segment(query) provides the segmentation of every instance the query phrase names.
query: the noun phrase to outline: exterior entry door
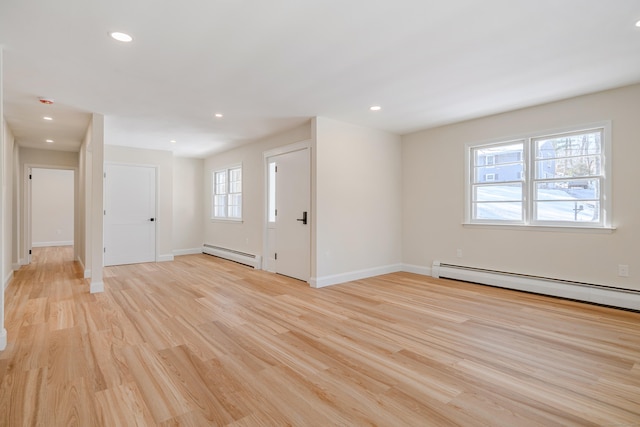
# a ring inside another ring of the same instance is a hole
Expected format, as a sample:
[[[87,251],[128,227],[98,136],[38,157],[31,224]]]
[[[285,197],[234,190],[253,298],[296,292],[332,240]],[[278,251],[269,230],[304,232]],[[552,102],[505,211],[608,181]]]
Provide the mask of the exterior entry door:
[[[104,260],[104,266],[151,262],[156,262],[156,169],[152,167],[106,164],[105,185],[104,240],[105,245]]]
[[[310,279],[310,232],[311,228],[310,205],[310,160],[309,149],[307,148],[271,157],[270,162],[276,166],[275,176],[275,272],[284,275],[305,281]]]

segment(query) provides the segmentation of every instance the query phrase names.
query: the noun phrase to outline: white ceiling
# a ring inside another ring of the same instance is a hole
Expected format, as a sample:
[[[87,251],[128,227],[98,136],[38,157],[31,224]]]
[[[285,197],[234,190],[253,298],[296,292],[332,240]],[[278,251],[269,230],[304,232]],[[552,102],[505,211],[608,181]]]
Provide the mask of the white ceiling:
[[[640,18],[639,0],[393,0],[106,0],[1,0],[0,5],[0,44],[4,45],[4,94],[6,119],[20,145],[54,149],[77,150],[92,112],[105,114],[106,144],[170,150],[181,156],[203,157],[295,126],[317,115],[402,134],[422,129],[624,85],[640,82],[640,29],[634,25]],[[107,37],[110,31],[124,31],[135,37],[132,43],[122,44]],[[46,107],[37,101],[40,96],[55,98],[55,104]],[[380,112],[368,111],[373,103],[383,106]],[[54,122],[42,122],[44,114],[54,117]],[[43,143],[48,138],[56,140],[52,145]],[[213,118],[217,111],[225,117]]]

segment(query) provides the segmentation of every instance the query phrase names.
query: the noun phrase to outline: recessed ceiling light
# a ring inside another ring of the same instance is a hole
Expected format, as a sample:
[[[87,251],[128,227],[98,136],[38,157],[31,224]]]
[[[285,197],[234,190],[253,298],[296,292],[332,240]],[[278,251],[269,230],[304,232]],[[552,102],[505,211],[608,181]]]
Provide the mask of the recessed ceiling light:
[[[372,111],[377,111],[381,110],[381,106],[377,105],[373,105],[375,106],[371,106],[370,109]]]
[[[53,119],[52,117],[44,116],[43,119],[48,121],[52,121]]]
[[[224,115],[220,113],[216,113],[215,116],[217,118],[222,118],[223,116]]]
[[[640,27],[640,20],[638,20],[635,25],[636,27]]]
[[[112,38],[118,41],[125,42],[127,43],[132,41],[134,39],[130,35],[125,33],[119,32],[111,32],[110,35]]]
[[[52,143],[55,141],[51,139],[48,139],[44,142],[48,143]]]
[[[175,140],[170,140],[170,143],[174,144],[178,141]]]

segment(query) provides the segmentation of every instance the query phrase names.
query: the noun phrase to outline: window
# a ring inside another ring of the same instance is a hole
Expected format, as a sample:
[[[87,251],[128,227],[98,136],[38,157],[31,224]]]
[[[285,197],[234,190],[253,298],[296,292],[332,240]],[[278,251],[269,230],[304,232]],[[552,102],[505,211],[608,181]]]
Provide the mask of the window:
[[[595,227],[609,227],[607,215],[610,205],[607,166],[609,143],[608,139],[609,129],[608,125],[543,136],[536,135],[512,141],[484,144],[468,145],[467,211],[466,216],[469,223]]]
[[[276,177],[277,167],[275,161],[268,162],[268,223],[275,223],[276,219],[277,212],[276,205]]]
[[[241,166],[230,168],[213,172],[212,219],[219,219],[242,220],[242,170]]]

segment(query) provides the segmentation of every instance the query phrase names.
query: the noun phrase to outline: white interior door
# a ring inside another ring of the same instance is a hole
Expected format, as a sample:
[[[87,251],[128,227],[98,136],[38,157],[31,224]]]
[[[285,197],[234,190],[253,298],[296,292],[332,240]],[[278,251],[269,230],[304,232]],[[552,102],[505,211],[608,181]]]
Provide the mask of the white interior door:
[[[104,262],[105,266],[137,263],[152,262],[156,261],[156,169],[152,167],[121,165],[106,165],[105,188],[105,208],[104,235],[105,249]]]
[[[275,272],[305,281],[309,281],[310,273],[310,166],[309,148],[274,156],[271,160],[276,165],[277,169],[275,176],[276,183],[275,188],[276,213],[275,230]]]

